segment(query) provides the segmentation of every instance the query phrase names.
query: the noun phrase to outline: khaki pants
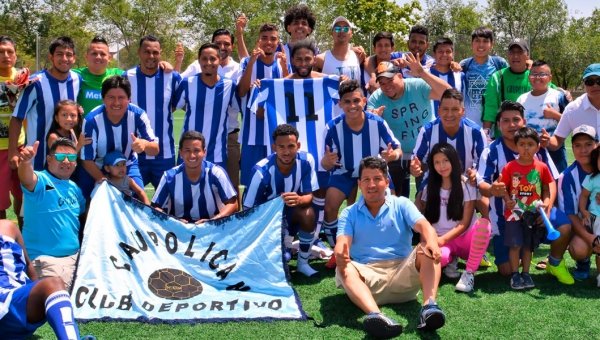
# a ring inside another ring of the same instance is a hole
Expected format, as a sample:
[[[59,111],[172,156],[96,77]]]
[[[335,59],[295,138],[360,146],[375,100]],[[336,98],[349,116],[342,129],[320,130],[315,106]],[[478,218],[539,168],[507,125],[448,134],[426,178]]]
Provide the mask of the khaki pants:
[[[349,264],[355,267],[363,280],[370,290],[375,302],[379,305],[394,303],[400,303],[415,300],[420,289],[420,282],[419,273],[416,267],[416,247],[406,259],[399,259],[380,261],[367,264],[363,264],[353,261]],[[336,284],[338,288],[342,287],[341,280],[336,270]]]
[[[77,260],[79,253],[73,255],[64,257],[56,257],[44,255],[38,257],[34,260],[32,262],[39,279],[47,277],[60,277],[66,286],[67,291],[70,291]]]

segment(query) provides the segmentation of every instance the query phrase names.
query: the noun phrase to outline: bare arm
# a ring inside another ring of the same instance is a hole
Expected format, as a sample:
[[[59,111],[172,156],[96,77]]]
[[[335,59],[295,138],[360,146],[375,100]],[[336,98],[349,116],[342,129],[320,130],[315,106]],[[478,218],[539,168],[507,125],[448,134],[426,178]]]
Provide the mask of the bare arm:
[[[439,260],[441,253],[438,244],[438,239],[435,230],[431,225],[425,218],[420,218],[413,227],[415,231],[421,234],[421,238],[425,241],[424,250],[430,253],[425,255],[434,259],[435,260]]]
[[[32,161],[36,154],[39,146],[39,141],[37,141],[31,146],[27,146],[22,149],[19,154],[19,160],[18,173],[19,179],[22,185],[29,191],[33,191],[37,183],[38,178],[34,171]]]
[[[19,156],[18,147],[19,147],[18,142],[23,122],[20,118],[11,117],[9,124],[9,139],[8,150],[9,164],[12,169],[17,169]]]
[[[554,135],[550,137],[547,147],[547,149],[551,151],[555,151],[564,143],[565,139],[565,138]]]
[[[90,175],[95,181],[97,183],[101,181],[106,179],[106,178],[102,172],[97,166],[95,162],[91,160],[82,160],[82,165],[84,168]]]
[[[236,20],[235,38],[237,41],[236,45],[237,45],[238,56],[240,60],[249,56],[249,55],[244,39],[244,30],[247,24],[248,18],[242,13]]]
[[[406,53],[406,59],[411,72],[414,76],[419,77],[425,81],[431,88],[429,98],[432,100],[439,100],[445,90],[446,90],[452,87],[449,84],[440,78],[424,70],[420,62],[421,58],[417,53],[416,59],[411,53]]]
[[[335,246],[334,251],[336,262],[337,267],[339,268],[339,272],[344,272],[343,270],[347,265],[351,261],[349,253],[352,242],[352,236],[342,235],[337,237]]]
[[[151,203],[146,194],[144,190],[131,178],[129,178],[129,187],[144,204],[149,205]]]

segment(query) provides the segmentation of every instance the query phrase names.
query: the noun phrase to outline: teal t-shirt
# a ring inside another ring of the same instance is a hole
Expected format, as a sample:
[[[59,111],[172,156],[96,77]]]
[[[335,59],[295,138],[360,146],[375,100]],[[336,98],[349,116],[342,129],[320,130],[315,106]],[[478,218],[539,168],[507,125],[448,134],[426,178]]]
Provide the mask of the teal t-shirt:
[[[431,87],[423,80],[419,78],[404,79],[405,89],[403,95],[398,99],[394,100],[388,97],[379,89],[374,92],[369,99],[367,106],[368,110],[376,109],[381,106],[385,106],[383,117],[389,126],[396,138],[400,141],[403,154],[403,159],[410,159],[421,127],[434,119],[432,107],[432,101],[428,98],[430,97]]]
[[[79,217],[85,210],[86,202],[78,186],[71,180],[62,180],[45,171],[36,172],[38,179],[33,191],[28,190],[22,186],[23,196],[24,218],[23,237],[29,257],[33,260],[41,255],[48,255],[56,257],[61,257],[73,255],[79,250],[79,241],[78,237],[80,228]]]
[[[89,72],[88,67],[73,69],[73,71],[81,75],[83,80],[81,84],[79,93],[76,101],[84,108],[84,115],[88,113],[96,107],[102,104],[101,89],[103,81],[108,78],[115,75],[123,75],[123,70],[116,68],[107,68],[103,75],[95,75]]]

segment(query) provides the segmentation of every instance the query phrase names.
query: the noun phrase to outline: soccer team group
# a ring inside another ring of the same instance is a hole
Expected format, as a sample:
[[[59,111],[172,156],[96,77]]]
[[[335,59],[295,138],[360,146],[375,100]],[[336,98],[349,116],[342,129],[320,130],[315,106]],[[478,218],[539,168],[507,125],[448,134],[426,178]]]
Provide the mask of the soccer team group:
[[[5,218],[12,201],[20,225],[0,219],[0,328],[8,337],[26,337],[47,320],[60,340],[80,338],[68,294],[75,269],[87,207],[95,185],[103,181],[186,223],[201,223],[231,215],[279,196],[284,200],[283,225],[289,236],[299,238],[297,271],[309,277],[319,274],[309,265],[310,254],[323,245],[318,236],[322,232],[334,251],[327,267],[336,269],[336,283],[365,314],[364,325],[369,335],[391,337],[401,334],[403,327],[380,312],[379,305],[415,300],[420,289],[424,299],[417,328],[432,331],[445,325],[445,315],[435,301],[441,274],[458,279],[456,291],[472,292],[475,272],[487,260],[486,251],[491,242],[499,274],[510,278],[510,289],[520,290],[535,287],[529,272],[533,252],[542,242],[551,244],[547,260],[538,264],[563,285],[590,278],[590,258],[600,252],[600,174],[597,123],[600,112],[600,64],[590,64],[583,72],[584,94],[577,98],[552,83],[551,66],[541,60],[531,61],[528,43],[517,38],[507,46],[507,59],[490,54],[495,41],[492,30],[481,26],[472,33],[472,57],[455,63],[453,42],[447,38],[436,40],[430,57],[428,29],[418,24],[409,30],[408,52],[395,52],[393,35],[382,31],[373,37],[374,55],[367,56],[363,48],[351,45],[353,25],[346,17],[337,17],[331,25],[332,49],[320,54],[311,36],[317,20],[307,5],[296,5],[286,11],[283,24],[289,40],[284,46],[277,25],[262,24],[256,46],[248,52],[243,38],[247,17],[239,16],[234,33],[221,28],[199,49],[197,60],[180,73],[184,50],[178,43],[174,65],[162,60],[160,39],[151,35],[141,38],[138,50],[139,65],[126,71],[107,67],[111,57],[106,39],[94,37],[85,53],[86,67],[74,69],[75,49],[72,39],[60,36],[49,45],[49,68],[30,76],[27,70],[16,70],[17,48],[12,38],[0,35],[0,218]],[[183,128],[177,149],[174,142],[173,111],[185,109]],[[564,141],[570,135],[575,161],[568,165]],[[273,109],[288,120],[284,124],[268,126]],[[570,273],[563,258],[568,250],[577,267]],[[416,179],[416,199],[409,200],[411,175]],[[543,224],[544,217],[556,228],[551,238]],[[150,183],[156,190],[150,201],[143,188]],[[231,58],[234,44],[242,61],[238,63]],[[466,260],[464,272],[457,271],[458,258]],[[344,200],[349,206],[337,215]]]

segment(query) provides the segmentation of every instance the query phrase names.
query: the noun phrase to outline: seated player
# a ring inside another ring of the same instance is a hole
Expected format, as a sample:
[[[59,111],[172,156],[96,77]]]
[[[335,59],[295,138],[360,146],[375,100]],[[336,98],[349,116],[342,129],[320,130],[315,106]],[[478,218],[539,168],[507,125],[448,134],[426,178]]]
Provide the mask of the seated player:
[[[152,205],[162,210],[185,223],[202,223],[231,215],[238,210],[237,193],[230,181],[225,170],[219,166],[204,160],[206,153],[204,136],[196,131],[188,131],[182,134],[179,144],[179,154],[184,163],[165,172],[162,177],[152,200]]]
[[[312,206],[313,192],[319,189],[315,169],[314,158],[308,153],[300,150],[299,133],[295,127],[287,124],[281,124],[273,131],[273,147],[274,153],[260,161],[253,168],[250,184],[244,195],[243,206],[247,209],[279,196],[283,198],[285,205],[283,217],[287,222],[289,234],[293,235],[297,232],[299,240],[299,249],[297,270],[308,277],[319,275],[309,264],[308,261],[315,230],[315,214]]]
[[[36,330],[48,321],[58,339],[62,340],[67,339],[72,340],[79,339],[79,330],[74,318],[70,297],[62,280],[56,277],[49,277],[37,280],[37,274],[26,252],[22,236],[15,224],[8,220],[0,220],[0,321],[1,339],[19,339],[31,337]]]

